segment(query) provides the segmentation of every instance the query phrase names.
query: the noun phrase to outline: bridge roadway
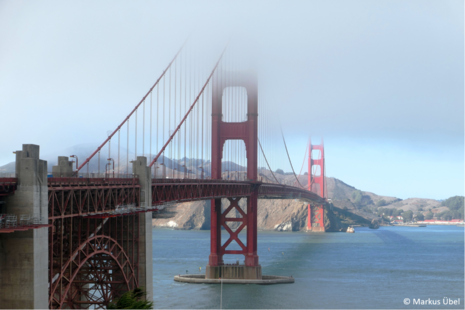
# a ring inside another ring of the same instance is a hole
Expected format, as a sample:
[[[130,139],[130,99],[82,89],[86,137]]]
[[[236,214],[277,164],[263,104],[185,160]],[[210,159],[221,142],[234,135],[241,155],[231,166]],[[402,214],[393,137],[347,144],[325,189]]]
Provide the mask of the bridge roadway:
[[[102,217],[154,211],[158,206],[170,203],[178,203],[232,197],[249,197],[258,186],[258,195],[260,199],[298,199],[310,203],[322,204],[326,201],[315,193],[296,187],[279,184],[247,181],[215,180],[207,179],[152,179],[152,200],[151,207],[141,208],[140,201],[140,186],[138,178],[97,178],[53,177],[48,179],[48,220],[78,216]],[[14,194],[17,178],[0,178],[0,195]],[[122,208],[124,205],[137,208]],[[118,209],[122,210],[118,213],[114,213]]]
[[[103,216],[110,214],[117,217],[118,213],[112,213],[118,209],[123,210],[122,206],[130,206],[138,209],[127,209],[125,214],[144,212],[144,208],[140,203],[140,186],[138,178],[48,178],[49,206],[49,220],[77,216]],[[322,204],[326,201],[315,193],[296,187],[270,183],[247,181],[240,181],[201,179],[152,179],[152,200],[151,207],[144,207],[148,211],[153,211],[158,206],[170,203],[178,203],[232,197],[248,197],[258,188],[258,198],[263,199],[298,199],[310,203]]]

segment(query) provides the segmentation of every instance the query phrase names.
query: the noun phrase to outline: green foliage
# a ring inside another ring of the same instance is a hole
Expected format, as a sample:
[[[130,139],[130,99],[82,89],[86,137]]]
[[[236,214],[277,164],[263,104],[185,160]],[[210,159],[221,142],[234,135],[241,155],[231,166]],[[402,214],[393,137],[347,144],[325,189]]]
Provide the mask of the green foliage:
[[[430,220],[433,219],[433,215],[434,216],[432,212],[430,211],[426,213],[425,218],[426,220]]]
[[[444,220],[450,221],[451,219],[455,218],[455,213],[456,212],[448,210],[450,211],[445,210],[447,211],[442,212],[438,214],[437,213],[437,218]]]
[[[284,171],[281,169],[277,169],[275,172],[275,173],[284,175]]]
[[[372,213],[373,213],[371,209],[366,206],[364,206],[360,209],[363,211],[371,214]]]
[[[413,217],[413,212],[411,210],[407,210],[409,211],[405,211],[402,215],[403,219],[404,222],[408,222],[412,221]]]
[[[353,199],[355,204],[360,205],[362,201],[363,196],[361,191],[360,190],[356,190],[352,192],[352,199]]]
[[[153,302],[142,299],[146,294],[142,288],[137,288],[132,291],[125,292],[115,303],[109,303],[106,309],[153,309]]]
[[[381,207],[386,206],[387,204],[385,200],[383,199],[379,200],[376,204],[376,206]]]
[[[464,207],[464,197],[462,196],[455,196],[451,197],[442,202],[441,206],[446,206],[451,210],[457,210]]]
[[[385,216],[397,216],[401,215],[404,211],[402,209],[390,208],[379,208],[377,213],[379,217],[380,216],[384,213]]]
[[[417,222],[418,221],[424,221],[425,217],[422,213],[420,213],[416,215]]]
[[[463,219],[464,217],[464,197],[462,196],[455,196],[449,198],[442,202],[442,206],[444,206],[448,207],[450,211],[446,211],[442,213],[441,212],[441,217],[448,220],[451,219]]]

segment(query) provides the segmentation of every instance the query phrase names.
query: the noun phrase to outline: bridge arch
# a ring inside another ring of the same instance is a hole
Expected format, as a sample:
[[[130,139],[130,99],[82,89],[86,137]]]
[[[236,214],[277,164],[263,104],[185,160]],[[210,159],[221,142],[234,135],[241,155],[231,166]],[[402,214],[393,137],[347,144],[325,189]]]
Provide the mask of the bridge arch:
[[[67,307],[72,308],[84,308],[85,305],[92,305],[97,308],[105,306],[115,298],[119,296],[124,292],[138,287],[137,275],[129,257],[121,245],[114,239],[108,236],[102,235],[97,235],[88,239],[74,252],[63,266],[62,271],[58,275],[51,287],[49,298],[49,305],[50,309]],[[76,267],[69,275],[65,273],[72,264]],[[65,282],[65,285],[60,288],[62,291],[58,293],[59,284]]]

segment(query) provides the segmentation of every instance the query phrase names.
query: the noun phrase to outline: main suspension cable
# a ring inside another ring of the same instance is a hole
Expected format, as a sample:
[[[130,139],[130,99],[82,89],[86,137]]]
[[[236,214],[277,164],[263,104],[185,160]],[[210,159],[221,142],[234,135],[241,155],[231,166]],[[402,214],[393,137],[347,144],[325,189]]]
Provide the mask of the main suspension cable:
[[[162,148],[157,155],[152,161],[149,166],[150,168],[156,162],[159,157],[164,151],[168,145],[172,140],[193,109],[198,101],[201,95],[210,81],[218,66],[225,52],[228,45],[229,44],[227,44],[220,56],[212,71],[207,80],[189,109],[183,119],[182,119],[180,123],[173,132],[168,140]]]
[[[263,155],[268,167],[269,168],[271,173],[278,184],[281,184],[277,179],[270,167],[270,166],[264,152],[259,139],[257,137],[257,139],[259,143],[259,145]]]
[[[302,173],[303,167],[305,163],[305,160],[307,156],[308,144],[307,145],[306,150],[304,154],[304,158],[303,163],[301,167],[301,169],[299,173],[299,177]],[[296,183],[297,182],[294,182],[294,186]]]
[[[153,90],[167,71],[171,66],[183,49],[187,42],[188,42],[189,38],[187,38],[172,60],[168,65],[161,75],[149,90],[146,94],[135,107],[131,112],[123,121],[107,138],[80,166],[76,169],[75,173],[78,173],[82,167],[84,167],[102,148],[115,134],[122,127],[126,121],[129,121],[129,119],[132,115],[146,99],[148,96]]]
[[[282,129],[281,127],[281,131],[284,144],[285,148],[289,161],[291,167],[294,175],[298,183],[302,189],[304,189],[297,177],[293,168],[293,167],[289,154],[285,140],[282,130]]]

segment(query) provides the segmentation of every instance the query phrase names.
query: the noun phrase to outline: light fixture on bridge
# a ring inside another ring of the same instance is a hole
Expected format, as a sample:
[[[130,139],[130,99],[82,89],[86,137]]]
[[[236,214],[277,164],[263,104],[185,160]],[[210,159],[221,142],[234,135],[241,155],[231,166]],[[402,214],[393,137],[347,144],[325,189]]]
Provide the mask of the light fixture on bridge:
[[[108,164],[109,165],[111,165],[110,161],[114,162],[113,163],[113,168],[112,166],[113,170],[112,168],[113,174],[113,179],[115,176],[115,163],[114,159],[110,158],[106,159],[109,161]]]
[[[78,156],[76,155],[70,155],[70,158],[74,158],[77,160],[73,161],[75,164],[75,165],[76,171],[79,166],[78,165]]]

